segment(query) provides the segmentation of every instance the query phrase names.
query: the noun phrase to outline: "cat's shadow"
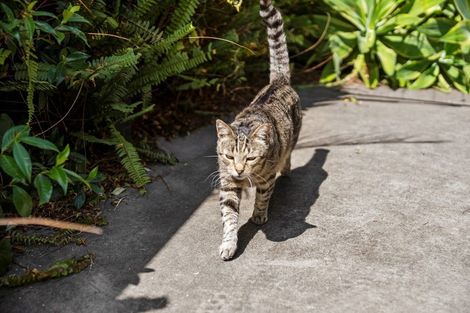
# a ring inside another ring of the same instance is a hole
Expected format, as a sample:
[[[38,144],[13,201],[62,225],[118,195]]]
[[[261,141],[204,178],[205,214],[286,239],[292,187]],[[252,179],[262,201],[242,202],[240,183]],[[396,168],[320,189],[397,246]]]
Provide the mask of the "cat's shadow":
[[[276,182],[275,188],[271,199],[268,213],[269,218],[267,223],[260,227],[248,221],[238,230],[238,249],[235,258],[240,256],[256,233],[260,230],[264,233],[267,239],[275,242],[279,242],[300,236],[308,229],[317,227],[306,222],[306,218],[319,196],[319,189],[322,183],[326,180],[328,173],[323,169],[329,150],[323,149],[316,149],[314,154],[307,164],[301,167],[296,168],[287,176],[279,177]]]

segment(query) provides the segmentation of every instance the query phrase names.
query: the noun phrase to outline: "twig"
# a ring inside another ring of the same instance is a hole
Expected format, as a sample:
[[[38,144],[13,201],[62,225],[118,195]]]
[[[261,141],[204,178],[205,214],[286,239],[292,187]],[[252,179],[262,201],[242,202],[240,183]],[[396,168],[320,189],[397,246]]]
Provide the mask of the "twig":
[[[255,52],[247,47],[246,47],[235,42],[227,39],[217,37],[207,36],[189,36],[186,38],[193,39],[211,39],[223,41],[230,43],[239,47],[245,49],[249,51],[254,55],[255,55]]]
[[[293,56],[289,59],[292,59],[296,57],[304,54],[316,48],[323,40],[326,34],[329,27],[330,22],[331,18],[330,14],[327,13],[328,18],[326,23],[325,28],[319,39],[312,45],[304,50]]]
[[[84,84],[84,81],[82,81],[82,82],[75,98],[74,101],[65,115],[61,117],[61,119],[45,130],[35,136],[40,136],[52,129],[64,120],[68,115],[71,111],[75,105],[81,93],[82,88]]]
[[[310,68],[304,70],[305,74],[306,73],[313,71],[327,63],[332,59],[332,56],[330,56],[324,60],[318,64],[317,64],[314,66]]]
[[[17,225],[37,225],[56,228],[78,230],[76,231],[91,233],[99,235],[103,233],[102,229],[99,227],[80,224],[76,223],[66,222],[44,218],[28,217],[30,218],[0,218],[0,226]]]
[[[98,32],[100,33],[93,32],[89,32],[86,34],[90,35],[101,36],[105,36],[112,37],[128,41],[130,42],[132,40],[128,39],[128,38],[113,34]]]

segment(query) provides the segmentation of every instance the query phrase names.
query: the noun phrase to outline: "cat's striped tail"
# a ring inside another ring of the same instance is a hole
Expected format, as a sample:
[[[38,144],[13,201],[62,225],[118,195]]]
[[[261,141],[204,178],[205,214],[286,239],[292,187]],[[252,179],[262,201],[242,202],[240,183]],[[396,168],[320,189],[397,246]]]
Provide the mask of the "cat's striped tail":
[[[290,82],[289,58],[285,35],[283,27],[283,20],[280,13],[272,4],[271,0],[260,0],[260,15],[263,19],[267,27],[270,61],[270,81],[271,83],[278,79],[282,78]]]

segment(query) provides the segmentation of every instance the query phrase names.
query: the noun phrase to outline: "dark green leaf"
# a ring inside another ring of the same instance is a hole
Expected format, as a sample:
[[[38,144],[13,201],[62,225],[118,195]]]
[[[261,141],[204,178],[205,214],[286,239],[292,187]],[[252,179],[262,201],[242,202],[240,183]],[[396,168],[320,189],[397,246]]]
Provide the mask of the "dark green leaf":
[[[21,142],[41,149],[54,151],[59,152],[59,150],[55,144],[47,140],[37,137],[27,136],[29,137],[24,137],[20,140]]]
[[[34,181],[34,185],[38,193],[40,198],[40,202],[39,205],[49,202],[49,201],[52,195],[53,189],[53,188],[52,184],[50,180],[47,176],[40,174],[38,174],[35,179]]]
[[[82,191],[79,193],[78,193],[74,200],[74,204],[75,208],[80,209],[84,204],[86,200],[86,196],[84,192]]]
[[[68,22],[83,23],[88,23],[86,24],[93,25],[87,19],[80,15],[76,13],[70,18],[69,18]]]
[[[2,152],[7,150],[13,143],[13,142],[18,141],[29,134],[29,127],[28,127],[24,125],[19,125],[14,127],[13,127],[6,131],[2,139],[2,149],[1,147]]]
[[[417,32],[413,32],[406,35],[390,35],[382,37],[382,42],[392,49],[398,54],[406,58],[414,59],[427,57],[436,53],[436,52],[429,42],[425,35]]]
[[[17,211],[20,216],[25,217],[30,216],[32,211],[32,199],[30,195],[23,189],[22,188],[15,185],[12,186],[13,192],[12,197],[13,203]]]
[[[447,18],[431,18],[426,21],[426,22],[422,24],[417,28],[419,32],[424,34],[428,36],[429,37],[434,37],[439,38],[443,36],[455,25],[454,21]]]
[[[64,169],[64,170],[68,176],[72,181],[77,181],[81,182],[87,186],[88,188],[92,188],[91,187],[88,181],[86,181],[83,177],[76,173],[70,170],[66,169]]]
[[[17,165],[14,159],[11,157],[7,155],[2,155],[0,158],[0,165],[1,169],[11,177],[14,178],[21,179],[25,179],[25,177],[20,170]]]
[[[49,170],[48,175],[51,179],[55,180],[61,187],[63,189],[64,195],[67,193],[68,183],[68,179],[66,173],[62,167],[60,166],[56,166]]]
[[[33,11],[32,14],[34,16],[41,16],[50,17],[56,19],[57,19],[57,16],[50,12],[46,11]]]
[[[64,164],[67,160],[69,156],[70,152],[70,148],[68,144],[64,149],[64,150],[59,153],[56,157],[56,165],[60,165]]]
[[[88,45],[88,43],[85,35],[79,28],[71,26],[66,25],[63,25],[56,27],[56,30],[67,32],[69,32],[73,34],[79,38],[87,45]]]
[[[15,142],[13,145],[13,157],[18,167],[22,173],[24,177],[26,177],[27,181],[30,182],[31,180],[32,168],[32,164],[31,159],[29,154],[22,144]]]
[[[52,34],[55,36],[57,36],[56,30],[49,24],[45,22],[37,21],[35,21],[36,28],[43,32],[47,33]]]

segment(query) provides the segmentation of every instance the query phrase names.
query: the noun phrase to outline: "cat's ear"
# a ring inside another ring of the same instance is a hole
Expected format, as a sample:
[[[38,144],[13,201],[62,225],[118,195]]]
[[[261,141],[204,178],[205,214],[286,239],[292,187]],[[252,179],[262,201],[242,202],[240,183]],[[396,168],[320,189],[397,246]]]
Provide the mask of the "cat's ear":
[[[259,126],[252,132],[251,137],[255,142],[257,140],[268,144],[272,141],[272,125],[268,123],[264,123]]]
[[[227,124],[226,123],[219,119],[217,119],[216,122],[216,126],[218,138],[221,138],[225,136],[229,136],[234,137],[235,135],[233,129]]]

